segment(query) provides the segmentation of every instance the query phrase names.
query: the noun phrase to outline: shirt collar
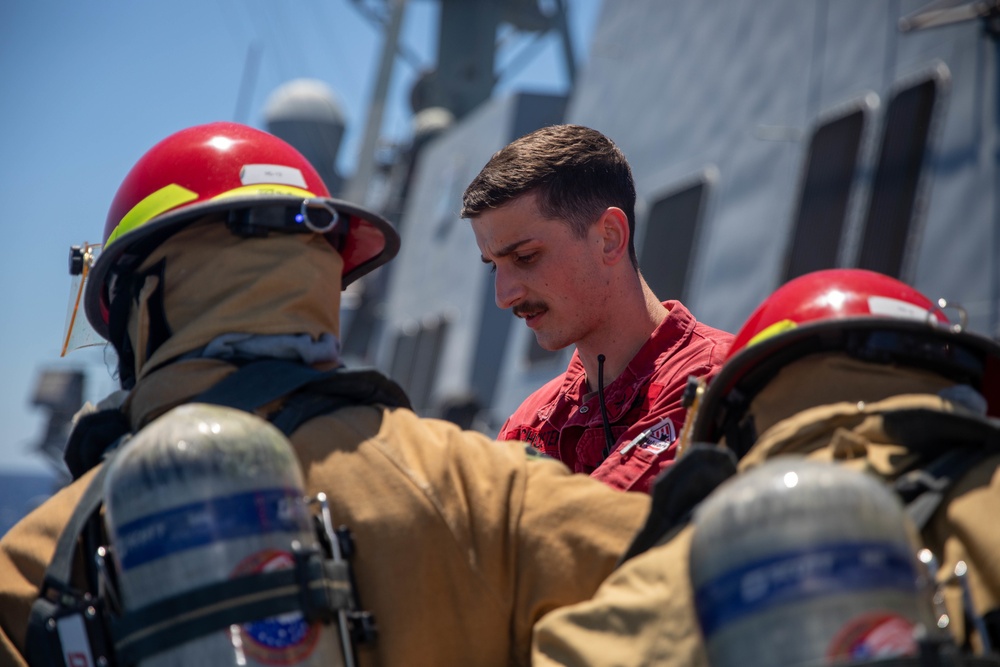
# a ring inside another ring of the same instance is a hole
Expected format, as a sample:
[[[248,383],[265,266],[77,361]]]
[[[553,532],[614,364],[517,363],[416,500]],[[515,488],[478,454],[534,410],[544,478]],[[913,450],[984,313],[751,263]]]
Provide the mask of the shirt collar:
[[[668,360],[687,339],[696,325],[694,317],[681,302],[674,300],[661,302],[669,312],[618,377],[604,387],[605,401],[609,419],[616,420],[626,411],[647,379]],[[588,394],[586,373],[578,352],[574,350],[566,372],[561,390],[554,401],[538,412],[545,419],[562,401],[571,405],[581,405]],[[595,381],[593,389],[595,395],[597,389]]]

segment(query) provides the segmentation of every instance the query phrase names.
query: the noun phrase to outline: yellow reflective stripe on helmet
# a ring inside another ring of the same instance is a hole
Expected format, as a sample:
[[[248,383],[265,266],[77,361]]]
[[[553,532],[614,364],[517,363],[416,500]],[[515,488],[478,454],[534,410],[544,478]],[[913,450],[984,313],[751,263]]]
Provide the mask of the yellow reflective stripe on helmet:
[[[154,217],[180,205],[198,199],[198,194],[177,184],[170,184],[146,197],[134,206],[121,220],[105,242],[104,246],[105,250],[119,237],[135,229],[144,224]]]
[[[789,319],[785,319],[775,323],[765,328],[749,340],[744,349],[756,344],[766,339],[797,327],[797,323]]]
[[[198,194],[177,184],[170,184],[146,197],[132,208],[122,219],[104,244],[105,249],[121,236],[144,224],[153,218],[178,206],[198,199]],[[215,196],[212,201],[229,197],[252,195],[287,195],[306,198],[314,198],[314,194],[306,190],[291,186],[276,184],[255,184],[236,188]]]
[[[212,198],[214,200],[235,196],[254,195],[289,195],[298,197],[311,198],[316,195],[306,190],[291,186],[276,184],[254,184],[244,186],[227,191]]]

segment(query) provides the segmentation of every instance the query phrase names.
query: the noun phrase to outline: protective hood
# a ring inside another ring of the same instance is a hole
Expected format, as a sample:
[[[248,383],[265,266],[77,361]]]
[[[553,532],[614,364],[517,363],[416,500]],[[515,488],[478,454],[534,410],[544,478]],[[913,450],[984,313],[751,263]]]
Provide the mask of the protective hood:
[[[924,369],[860,361],[842,353],[824,353],[799,359],[782,367],[771,381],[750,400],[743,419],[753,420],[753,429],[760,435],[779,422],[808,408],[842,402],[856,404],[872,403],[900,394],[936,394],[956,385],[953,380]]]
[[[321,235],[283,234],[262,238],[245,238],[230,233],[224,225],[196,223],[172,236],[155,249],[135,273],[127,330],[135,358],[135,377],[140,379],[152,370],[179,357],[196,353],[214,340],[226,334],[277,335],[305,335],[317,342],[323,335],[338,337],[342,258]]]

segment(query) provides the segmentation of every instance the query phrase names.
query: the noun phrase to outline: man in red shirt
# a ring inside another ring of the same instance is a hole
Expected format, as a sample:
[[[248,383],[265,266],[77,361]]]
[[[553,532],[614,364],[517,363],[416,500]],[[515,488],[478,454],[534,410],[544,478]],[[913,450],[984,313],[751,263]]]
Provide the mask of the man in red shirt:
[[[679,301],[659,301],[641,275],[634,246],[635,188],[629,164],[614,142],[595,130],[573,124],[545,127],[518,139],[494,155],[464,192],[462,216],[470,219],[483,259],[495,272],[497,305],[524,319],[544,350],[577,346],[567,370],[528,397],[502,427],[499,439],[528,441],[539,451],[563,461],[576,472],[587,473],[619,489],[648,491],[653,478],[674,459],[676,438],[686,415],[681,400],[689,376],[709,377],[718,372],[733,336],[698,322]]]

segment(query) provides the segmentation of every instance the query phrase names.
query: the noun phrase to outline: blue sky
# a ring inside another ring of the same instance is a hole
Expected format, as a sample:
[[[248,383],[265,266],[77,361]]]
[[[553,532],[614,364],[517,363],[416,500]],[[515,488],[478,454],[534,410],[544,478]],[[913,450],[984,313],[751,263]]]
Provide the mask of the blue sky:
[[[302,77],[322,80],[333,90],[347,118],[347,131],[338,161],[342,174],[353,172],[381,47],[381,32],[348,0],[172,0],[168,2],[109,0],[82,2],[46,0],[11,0],[5,3],[0,29],[0,196],[4,209],[5,251],[0,266],[0,421],[4,426],[0,444],[0,468],[21,467],[44,470],[44,461],[30,451],[43,432],[45,411],[30,404],[38,373],[43,369],[82,368],[87,372],[87,397],[95,401],[116,388],[111,361],[100,346],[59,356],[70,291],[68,255],[70,245],[99,241],[108,207],[119,184],[134,162],[157,141],[186,126],[218,120],[238,120],[263,129],[263,112],[268,96],[284,82]],[[565,73],[554,37],[531,46],[532,58],[498,87],[497,94],[512,90],[565,91]],[[409,0],[401,42],[423,65],[432,66],[438,4],[430,0]],[[418,70],[402,58],[397,63],[383,127],[384,137],[404,140],[410,128],[408,94]],[[601,0],[569,0],[571,26],[579,55],[587,48]],[[240,87],[250,46],[261,49],[259,66],[249,103],[239,109]],[[527,39],[513,39],[510,53],[526,48]]]

